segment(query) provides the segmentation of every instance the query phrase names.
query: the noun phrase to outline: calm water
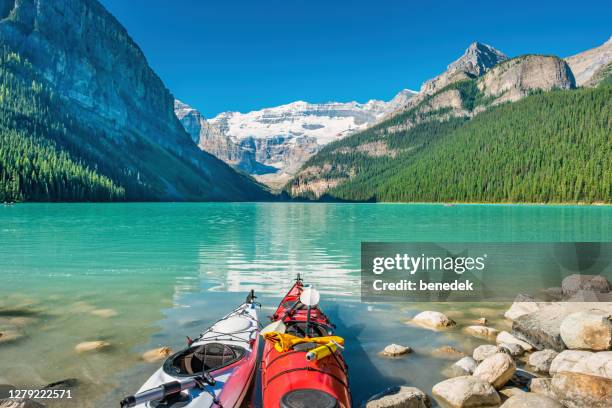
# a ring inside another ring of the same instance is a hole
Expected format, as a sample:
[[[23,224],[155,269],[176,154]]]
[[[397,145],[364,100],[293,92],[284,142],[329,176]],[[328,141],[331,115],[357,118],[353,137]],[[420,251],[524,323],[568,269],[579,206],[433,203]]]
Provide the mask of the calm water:
[[[433,384],[443,378],[441,371],[449,362],[428,356],[433,348],[447,344],[468,351],[479,343],[456,332],[435,333],[405,325],[406,321],[425,305],[361,305],[358,295],[360,241],[612,241],[612,207],[573,206],[403,205],[367,204],[152,204],[29,204],[0,207],[0,330],[9,330],[20,338],[10,342],[0,342],[0,384],[35,387],[66,378],[79,379],[72,403],[62,402],[54,406],[115,406],[121,394],[133,392],[158,366],[142,362],[139,356],[144,350],[164,345],[180,348],[186,335],[193,335],[242,301],[249,288],[260,292],[263,306],[260,316],[265,318],[298,271],[325,294],[323,305],[338,325],[339,334],[345,336],[354,398],[356,403],[391,384],[410,384],[429,392]],[[503,305],[437,305],[425,307],[450,312],[461,324],[481,315],[489,315],[500,328],[506,324],[500,317]],[[376,354],[391,341],[412,346],[417,353],[401,360],[384,360]],[[88,340],[105,340],[113,345],[103,352],[76,354],[74,345]]]

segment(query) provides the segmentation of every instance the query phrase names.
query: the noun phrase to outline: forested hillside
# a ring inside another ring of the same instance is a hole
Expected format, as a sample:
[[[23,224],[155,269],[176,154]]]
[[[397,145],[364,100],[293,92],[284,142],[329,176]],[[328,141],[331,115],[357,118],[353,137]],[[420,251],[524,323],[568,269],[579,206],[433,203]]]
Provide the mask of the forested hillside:
[[[88,168],[83,159],[75,157],[71,139],[75,137],[75,129],[68,129],[61,123],[59,115],[53,111],[54,97],[52,93],[36,80],[31,65],[17,54],[3,49],[0,58],[0,201],[81,201],[85,200],[106,201],[125,199],[125,189],[94,169]]]
[[[421,149],[417,152],[405,152],[394,159],[384,158],[378,159],[359,153],[353,154],[351,161],[368,163],[357,176],[329,190],[328,194],[335,198],[349,200],[451,202],[612,202],[612,86],[604,83],[597,88],[537,93],[515,103],[504,104],[482,113],[458,127],[455,121],[424,125],[389,137],[389,146],[406,147],[412,142]],[[422,126],[434,127],[440,131],[432,131]]]

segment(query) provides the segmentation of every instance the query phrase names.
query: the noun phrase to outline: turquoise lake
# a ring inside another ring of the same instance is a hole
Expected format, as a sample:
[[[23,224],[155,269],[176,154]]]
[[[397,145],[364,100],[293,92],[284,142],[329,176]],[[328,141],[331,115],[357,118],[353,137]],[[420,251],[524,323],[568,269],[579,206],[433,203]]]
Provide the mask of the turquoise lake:
[[[53,407],[117,407],[120,396],[133,392],[159,365],[141,361],[142,352],[159,346],[182,347],[186,336],[194,336],[243,300],[248,290],[255,289],[263,306],[259,317],[264,321],[298,272],[323,293],[322,307],[338,325],[338,334],[345,337],[355,404],[390,385],[409,384],[430,393],[432,384],[444,378],[441,372],[450,362],[430,355],[433,348],[448,345],[467,352],[480,342],[457,331],[437,333],[410,326],[404,322],[424,307],[447,312],[461,324],[486,315],[497,328],[508,326],[501,316],[506,305],[488,304],[361,304],[359,297],[360,245],[362,241],[521,242],[578,241],[612,241],[612,207],[600,206],[373,204],[273,203],[135,203],[127,204],[23,204],[0,207],[0,329],[12,333],[13,341],[0,341],[0,383],[32,388],[70,377],[79,380],[71,401],[48,403]],[[416,352],[403,359],[385,360],[377,353],[392,342],[411,346]],[[77,354],[73,347],[90,340],[105,340],[112,345],[103,351]]]

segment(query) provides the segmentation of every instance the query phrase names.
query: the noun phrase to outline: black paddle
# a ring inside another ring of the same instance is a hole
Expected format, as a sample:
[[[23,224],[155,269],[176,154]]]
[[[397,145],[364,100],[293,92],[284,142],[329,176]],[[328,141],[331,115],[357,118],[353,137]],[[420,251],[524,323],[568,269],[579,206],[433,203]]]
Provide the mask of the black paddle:
[[[204,388],[206,384],[215,385],[216,381],[208,372],[204,371],[200,376],[164,383],[159,386],[124,398],[120,403],[121,408],[128,408],[151,401],[160,401],[172,395],[179,393],[184,390],[191,389],[196,387],[200,388]]]

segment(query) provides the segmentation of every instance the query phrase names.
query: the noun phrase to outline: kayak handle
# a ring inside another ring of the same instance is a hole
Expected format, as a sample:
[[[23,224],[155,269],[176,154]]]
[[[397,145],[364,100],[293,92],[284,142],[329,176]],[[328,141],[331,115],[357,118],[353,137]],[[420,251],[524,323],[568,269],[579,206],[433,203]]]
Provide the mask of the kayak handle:
[[[203,388],[205,383],[211,385],[215,385],[216,381],[208,372],[204,371],[200,376],[164,383],[159,386],[124,398],[120,403],[120,408],[129,408],[152,401],[159,401],[164,399],[171,395],[179,393],[184,390],[191,389],[196,387]]]

